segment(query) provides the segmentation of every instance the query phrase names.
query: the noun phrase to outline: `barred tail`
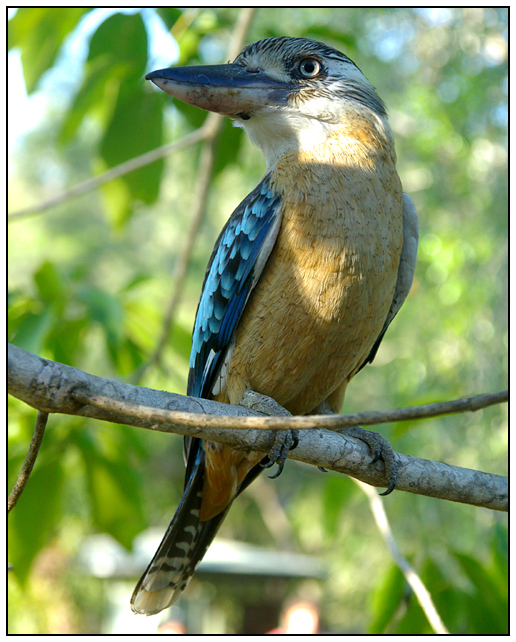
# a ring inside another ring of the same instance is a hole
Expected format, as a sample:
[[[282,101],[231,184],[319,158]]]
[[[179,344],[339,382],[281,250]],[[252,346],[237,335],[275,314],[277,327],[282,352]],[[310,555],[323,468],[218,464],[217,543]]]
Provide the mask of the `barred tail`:
[[[201,522],[199,516],[202,494],[204,464],[201,460],[191,476],[178,508],[166,533],[152,560],[137,585],[131,599],[131,608],[136,614],[155,615],[175,602],[186,587],[216,534],[227,512],[226,510],[209,520]]]

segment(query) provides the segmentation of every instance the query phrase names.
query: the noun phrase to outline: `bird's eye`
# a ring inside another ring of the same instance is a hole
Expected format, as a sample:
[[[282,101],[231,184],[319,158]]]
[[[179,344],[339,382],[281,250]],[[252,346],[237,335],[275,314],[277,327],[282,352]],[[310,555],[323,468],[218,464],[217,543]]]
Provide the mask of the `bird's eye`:
[[[312,78],[318,75],[321,69],[319,61],[314,58],[306,58],[301,60],[299,64],[299,70],[302,75],[306,78]]]

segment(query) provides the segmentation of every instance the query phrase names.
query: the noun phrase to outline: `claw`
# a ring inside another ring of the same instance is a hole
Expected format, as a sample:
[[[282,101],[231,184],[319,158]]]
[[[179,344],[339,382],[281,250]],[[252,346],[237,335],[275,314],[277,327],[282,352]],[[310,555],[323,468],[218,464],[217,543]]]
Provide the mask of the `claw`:
[[[274,479],[278,478],[281,474],[283,470],[284,466],[284,462],[280,462],[279,464],[278,462],[278,469],[276,473],[274,475],[268,476],[270,479]]]
[[[395,488],[397,481],[397,472],[399,468],[399,463],[393,450],[388,441],[378,433],[365,429],[359,426],[354,426],[349,428],[345,429],[347,433],[359,439],[367,444],[373,454],[370,464],[373,464],[382,459],[385,467],[385,472],[388,482],[388,489],[379,495],[385,496],[391,493]]]
[[[377,462],[381,458],[382,454],[381,450],[380,448],[376,449],[376,450],[374,455],[370,462],[370,464],[373,464]]]
[[[390,481],[390,483],[386,491],[378,494],[381,496],[385,496],[390,494],[395,488],[397,481],[397,476],[398,475],[394,474]]]
[[[289,430],[277,434],[275,437],[274,443],[267,457],[259,464],[263,468],[269,468],[276,464],[278,465],[278,471],[269,478],[276,479],[282,473],[289,451],[297,447],[299,439],[294,431]]]
[[[296,430],[291,430],[293,442],[291,446],[289,447],[289,451],[291,451],[295,449],[299,444],[299,438]]]
[[[275,433],[273,444],[267,456],[258,464],[263,468],[269,468],[278,463],[278,469],[276,473],[269,478],[273,479],[277,478],[283,470],[289,451],[295,449],[299,442],[296,431],[292,430],[286,430]],[[241,401],[241,405],[248,408],[262,412],[267,415],[290,416],[289,412],[283,408],[273,399],[251,390],[247,390],[244,395]]]

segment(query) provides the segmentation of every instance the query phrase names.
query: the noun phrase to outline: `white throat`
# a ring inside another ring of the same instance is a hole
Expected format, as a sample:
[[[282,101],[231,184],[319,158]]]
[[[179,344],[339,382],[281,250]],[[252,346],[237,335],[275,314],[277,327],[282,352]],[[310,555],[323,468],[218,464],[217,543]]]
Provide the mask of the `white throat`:
[[[323,122],[313,117],[297,112],[280,109],[275,110],[265,109],[255,111],[248,121],[237,121],[235,125],[244,129],[252,143],[262,150],[269,170],[281,156],[290,151],[307,151],[325,142],[335,126],[331,123]]]

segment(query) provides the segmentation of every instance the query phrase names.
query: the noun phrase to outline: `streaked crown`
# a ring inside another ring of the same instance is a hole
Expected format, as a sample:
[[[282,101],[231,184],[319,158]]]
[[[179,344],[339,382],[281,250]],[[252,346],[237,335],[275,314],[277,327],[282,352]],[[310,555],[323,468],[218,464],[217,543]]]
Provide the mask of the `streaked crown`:
[[[261,70],[274,79],[292,85],[291,100],[298,105],[302,101],[314,98],[354,101],[370,109],[382,118],[386,116],[385,106],[373,87],[353,61],[343,53],[323,43],[303,38],[275,37],[258,41],[245,47],[234,62],[249,71]]]

